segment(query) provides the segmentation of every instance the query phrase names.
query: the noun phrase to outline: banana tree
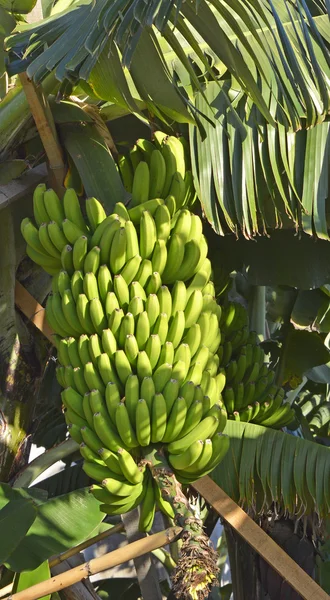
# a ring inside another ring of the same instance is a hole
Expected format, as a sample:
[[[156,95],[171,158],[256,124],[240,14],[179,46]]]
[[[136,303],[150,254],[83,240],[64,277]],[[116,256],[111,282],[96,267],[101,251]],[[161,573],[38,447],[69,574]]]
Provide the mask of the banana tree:
[[[39,83],[52,73],[61,81],[60,94],[70,94],[79,83],[88,82],[91,95],[138,117],[143,123],[157,119],[175,131],[188,124],[195,187],[206,218],[218,234],[242,234],[248,239],[261,232],[272,236],[272,229],[283,225],[328,240],[327,223],[329,128],[329,53],[328,7],[326,2],[298,1],[293,3],[261,0],[248,2],[191,1],[185,2],[134,2],[119,0],[115,2],[70,2],[64,10],[48,17],[42,23],[15,33],[7,41],[9,75],[26,68],[29,76]],[[329,509],[329,460],[327,450],[314,443],[295,439],[286,434],[231,422],[229,431],[233,442],[231,452],[213,476],[237,499],[245,503],[247,507],[270,508],[277,503],[292,514],[299,509],[303,515],[315,511],[325,515]],[[222,243],[216,238],[212,251],[219,252]],[[146,77],[145,64],[154,73],[152,78]],[[301,463],[294,458],[300,445]],[[321,474],[315,482],[311,469]],[[292,480],[293,472],[300,476]]]

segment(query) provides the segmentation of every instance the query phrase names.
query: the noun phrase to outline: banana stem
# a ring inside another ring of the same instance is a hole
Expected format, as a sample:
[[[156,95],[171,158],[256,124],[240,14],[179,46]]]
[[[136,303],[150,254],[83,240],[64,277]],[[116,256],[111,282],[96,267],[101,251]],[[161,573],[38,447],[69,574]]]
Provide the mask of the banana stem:
[[[172,577],[173,589],[175,595],[183,600],[201,600],[209,596],[210,588],[216,582],[218,570],[217,563],[217,555],[204,531],[202,522],[194,513],[187,498],[184,494],[181,487],[161,450],[154,449],[149,453],[145,455],[145,460],[149,467],[153,477],[159,488],[164,499],[171,504],[175,514],[174,522],[183,528],[181,553]]]

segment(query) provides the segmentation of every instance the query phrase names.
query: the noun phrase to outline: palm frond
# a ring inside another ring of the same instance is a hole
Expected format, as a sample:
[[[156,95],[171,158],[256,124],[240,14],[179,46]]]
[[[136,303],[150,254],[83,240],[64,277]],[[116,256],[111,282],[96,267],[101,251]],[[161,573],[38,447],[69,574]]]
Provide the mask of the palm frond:
[[[240,233],[249,238],[270,228],[285,226],[302,230],[308,234],[328,240],[327,221],[327,208],[329,172],[330,124],[327,120],[310,129],[296,132],[287,131],[283,124],[277,123],[275,127],[270,126],[253,103],[227,80],[220,86],[214,82],[208,82],[203,92],[196,92],[196,108],[202,113],[209,117],[209,121],[203,120],[205,137],[195,128],[191,127],[190,132],[193,166],[198,193],[206,216],[215,231],[220,234],[228,232]]]
[[[329,514],[330,504],[330,449],[313,442],[257,425],[228,421],[225,432],[230,438],[230,448],[225,458],[211,475],[215,482],[238,503],[258,515],[275,505],[290,515],[302,516],[316,513],[322,518]]]
[[[21,54],[21,63],[28,63],[27,74],[40,82],[50,70],[55,70],[58,80],[87,80],[103,52],[109,57],[109,42],[116,45],[121,55],[122,64],[132,72],[137,62],[143,69],[149,60],[148,49],[154,46],[160,60],[154,60],[153,81],[166,70],[166,56],[155,40],[154,31],[158,30],[171,46],[181,71],[177,87],[168,77],[168,90],[170,84],[183,104],[182,89],[185,85],[182,73],[190,73],[195,87],[197,83],[185,58],[187,51],[196,56],[204,71],[209,72],[208,56],[212,57],[222,72],[227,69],[237,82],[237,86],[250,97],[268,123],[280,122],[287,128],[310,127],[324,120],[329,110],[330,100],[328,90],[330,67],[325,21],[328,17],[326,6],[315,2],[308,3],[317,11],[317,16],[313,18],[304,0],[287,1],[273,0],[209,0],[151,0],[147,3],[143,0],[101,0],[81,5],[77,2],[68,9],[9,38],[8,47],[15,58],[13,67],[9,64],[9,71],[22,68],[16,56]],[[157,110],[158,104],[153,89],[146,84],[146,89],[150,94],[149,100]],[[171,33],[173,27],[181,36],[179,47]],[[182,108],[182,120],[189,122],[187,115]]]

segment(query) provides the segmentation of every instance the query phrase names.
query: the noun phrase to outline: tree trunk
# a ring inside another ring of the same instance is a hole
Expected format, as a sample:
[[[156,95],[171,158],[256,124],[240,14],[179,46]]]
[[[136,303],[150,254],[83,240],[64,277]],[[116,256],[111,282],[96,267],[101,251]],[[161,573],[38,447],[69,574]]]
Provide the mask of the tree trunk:
[[[267,563],[252,549],[250,545],[241,538],[238,533],[227,524],[224,525],[227,541],[233,588],[234,600],[303,600],[301,596],[291,588],[273,568]],[[277,544],[313,578],[315,574],[315,549],[312,542],[308,537],[303,535],[303,531],[295,532],[295,522],[289,519],[282,518],[278,520],[273,519],[266,522],[268,533]]]
[[[15,236],[11,206],[1,211],[0,228],[1,251],[0,256],[0,379],[0,481],[8,481],[25,464],[29,449],[29,434],[32,423],[36,395],[48,351],[47,347],[42,340],[38,345],[38,340],[23,321],[15,309],[15,300],[14,296],[16,267]]]

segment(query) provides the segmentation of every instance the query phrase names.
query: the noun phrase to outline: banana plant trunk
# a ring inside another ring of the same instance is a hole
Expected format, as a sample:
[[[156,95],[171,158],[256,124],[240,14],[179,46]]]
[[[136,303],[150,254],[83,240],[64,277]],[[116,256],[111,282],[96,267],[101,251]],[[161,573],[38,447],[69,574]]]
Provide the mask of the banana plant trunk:
[[[14,221],[11,206],[1,211],[0,224],[1,253],[0,258],[0,373],[0,481],[9,481],[20,469],[26,462],[29,450],[29,434],[33,421],[36,395],[42,372],[42,366],[45,361],[47,350],[37,343],[34,337],[15,309],[14,291],[15,287],[16,265]]]
[[[236,531],[227,524],[224,524],[230,562],[234,600],[303,600],[301,596],[291,588],[287,582],[267,563],[253,550],[249,544],[242,539]],[[276,521],[274,513],[264,523],[267,528],[267,532],[277,544],[313,578],[315,577],[315,563],[316,551],[309,532],[303,531],[303,525],[288,518],[281,518]]]

